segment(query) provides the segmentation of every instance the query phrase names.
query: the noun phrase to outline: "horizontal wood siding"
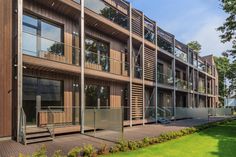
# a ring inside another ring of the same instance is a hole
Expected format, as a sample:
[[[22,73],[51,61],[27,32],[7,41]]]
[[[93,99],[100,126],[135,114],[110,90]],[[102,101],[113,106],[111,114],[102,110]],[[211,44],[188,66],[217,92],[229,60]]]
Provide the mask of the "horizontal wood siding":
[[[146,47],[145,48],[145,52],[144,59],[145,57],[144,61],[145,71],[144,71],[145,73],[144,78],[145,76],[145,80],[147,80],[154,81],[155,79],[155,51]]]
[[[136,84],[132,84],[132,118],[135,119],[141,119],[143,116],[143,86],[141,85]]]
[[[0,0],[0,50],[1,48],[0,55],[0,107],[0,138],[3,137],[7,137],[12,135],[12,82],[12,11],[13,13],[12,6],[12,0]]]
[[[142,37],[143,27],[142,16],[143,15],[134,9],[132,9],[132,32]]]

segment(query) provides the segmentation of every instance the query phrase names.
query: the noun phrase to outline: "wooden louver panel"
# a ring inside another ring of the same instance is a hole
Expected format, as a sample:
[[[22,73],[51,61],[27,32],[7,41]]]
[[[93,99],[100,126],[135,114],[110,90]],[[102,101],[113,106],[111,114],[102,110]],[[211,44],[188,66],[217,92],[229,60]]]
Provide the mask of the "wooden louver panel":
[[[133,84],[132,87],[132,118],[135,119],[142,119],[143,115],[143,89],[142,85]]]
[[[144,62],[145,72],[144,70],[145,76],[144,74],[145,80],[147,80],[154,81],[155,79],[155,51],[145,47]]]
[[[140,36],[142,36],[142,17],[138,12],[133,9],[132,10],[132,32]]]

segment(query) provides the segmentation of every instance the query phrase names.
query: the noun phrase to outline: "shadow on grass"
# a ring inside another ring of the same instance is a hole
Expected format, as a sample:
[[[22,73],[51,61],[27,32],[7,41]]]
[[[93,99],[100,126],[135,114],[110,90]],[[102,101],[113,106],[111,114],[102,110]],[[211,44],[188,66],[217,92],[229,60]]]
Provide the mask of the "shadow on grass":
[[[235,157],[236,155],[236,121],[234,121],[229,123],[220,125],[219,126],[208,129],[201,132],[198,134],[205,136],[209,136],[218,140],[218,149],[216,152],[212,152],[211,151],[212,155],[219,157]]]

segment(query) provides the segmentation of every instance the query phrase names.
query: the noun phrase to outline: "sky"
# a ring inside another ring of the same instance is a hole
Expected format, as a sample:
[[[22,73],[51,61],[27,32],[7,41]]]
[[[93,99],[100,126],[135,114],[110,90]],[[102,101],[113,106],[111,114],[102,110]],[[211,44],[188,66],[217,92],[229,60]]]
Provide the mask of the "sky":
[[[202,46],[202,50],[201,55],[206,55],[213,54],[217,56],[220,56],[222,52],[231,48],[231,44],[222,44],[219,37],[220,33],[215,29],[222,25],[225,20],[227,16],[221,8],[219,0],[127,0],[130,1],[133,7],[138,9],[142,11],[148,17],[156,21],[158,26],[167,31],[175,35],[176,39],[184,43],[187,43],[191,41],[198,41]]]

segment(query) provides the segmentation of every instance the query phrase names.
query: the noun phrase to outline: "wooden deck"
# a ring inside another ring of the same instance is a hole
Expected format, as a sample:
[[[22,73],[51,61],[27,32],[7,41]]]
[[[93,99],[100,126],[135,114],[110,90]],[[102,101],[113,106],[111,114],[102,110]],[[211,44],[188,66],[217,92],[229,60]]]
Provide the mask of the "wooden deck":
[[[88,144],[92,144],[96,148],[100,148],[104,144],[110,145],[110,146],[115,144],[115,142],[110,142],[119,136],[120,134],[110,131],[102,131],[96,133],[96,137],[85,135],[77,134],[73,134],[61,136],[57,136],[53,141],[35,144],[28,145],[26,146],[16,142],[12,140],[4,141],[0,142],[0,157],[13,157],[18,156],[20,152],[24,154],[32,154],[36,150],[40,148],[44,144],[47,148],[48,157],[52,155],[56,150],[61,150],[65,154],[73,148],[77,146],[83,146]],[[137,140],[142,139],[145,137],[151,137],[158,136],[163,133],[180,130],[184,128],[198,125],[203,124],[209,122],[206,120],[197,120],[190,119],[186,120],[175,121],[167,125],[153,124],[141,126],[128,127],[124,129],[124,138],[127,140]],[[225,118],[211,118],[210,121],[219,121]],[[102,139],[105,138],[106,140]]]

